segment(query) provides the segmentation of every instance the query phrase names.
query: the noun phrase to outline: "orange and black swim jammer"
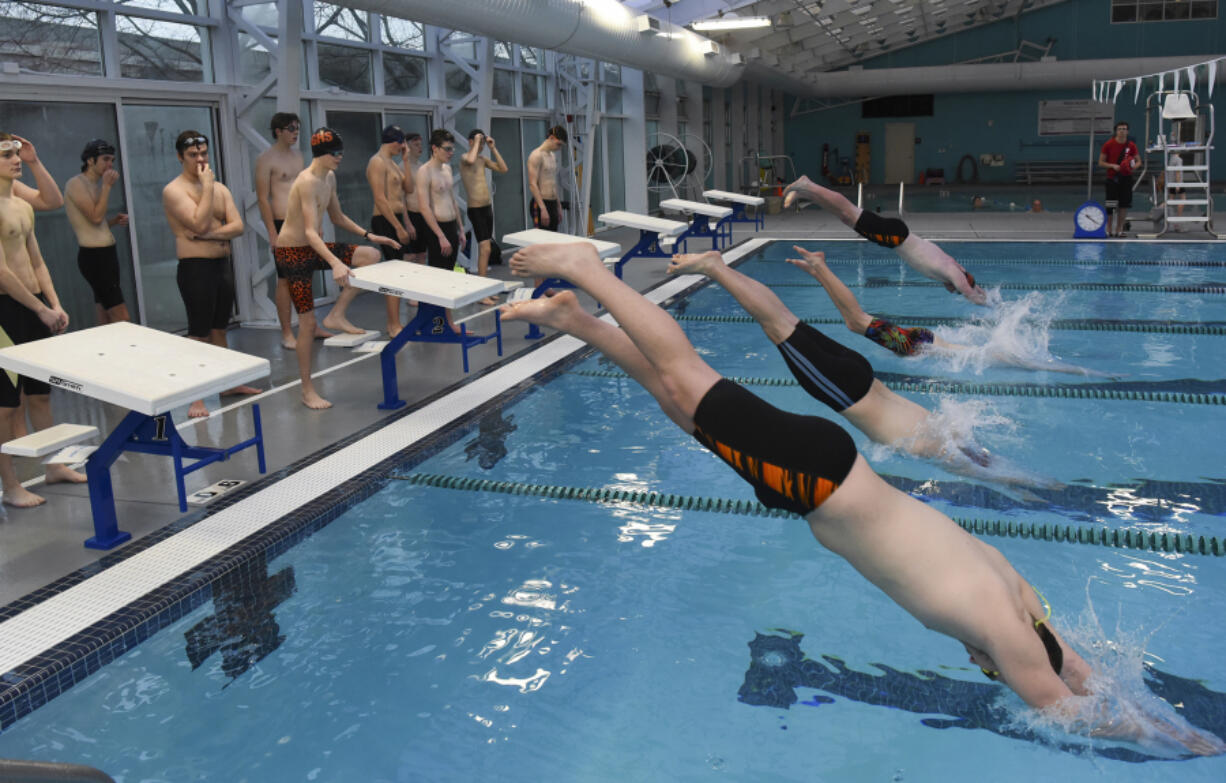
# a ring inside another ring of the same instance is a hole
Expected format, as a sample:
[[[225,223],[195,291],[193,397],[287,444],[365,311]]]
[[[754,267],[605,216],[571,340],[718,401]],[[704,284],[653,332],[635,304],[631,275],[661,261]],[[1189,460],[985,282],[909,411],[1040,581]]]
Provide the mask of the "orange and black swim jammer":
[[[764,505],[804,515],[817,508],[839,488],[853,466],[857,453],[853,440],[839,425],[820,417],[795,414],[776,408],[739,385],[721,378],[700,401],[694,416],[695,426],[694,437],[731,467],[754,488],[756,496]]]

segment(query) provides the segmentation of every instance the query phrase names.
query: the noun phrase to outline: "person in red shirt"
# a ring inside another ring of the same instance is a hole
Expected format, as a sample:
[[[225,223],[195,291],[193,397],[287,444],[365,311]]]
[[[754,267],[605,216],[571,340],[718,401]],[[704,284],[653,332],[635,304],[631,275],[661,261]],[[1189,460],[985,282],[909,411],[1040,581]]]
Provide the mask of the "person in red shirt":
[[[1126,122],[1118,122],[1114,129],[1114,135],[1101,148],[1098,165],[1108,170],[1106,182],[1106,198],[1110,212],[1110,202],[1116,202],[1113,219],[1108,221],[1108,236],[1124,237],[1125,219],[1128,208],[1132,206],[1132,169],[1139,159],[1139,152],[1136,144],[1128,138],[1129,124]]]

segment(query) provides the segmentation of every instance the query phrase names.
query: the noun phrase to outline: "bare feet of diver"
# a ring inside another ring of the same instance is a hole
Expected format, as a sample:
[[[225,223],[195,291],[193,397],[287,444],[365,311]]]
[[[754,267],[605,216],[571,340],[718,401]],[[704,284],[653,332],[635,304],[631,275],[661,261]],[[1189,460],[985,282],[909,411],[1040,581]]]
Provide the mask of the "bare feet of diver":
[[[687,254],[674,254],[666,270],[667,274],[696,274],[709,275],[711,270],[724,264],[722,256],[718,251],[713,250],[701,253]]]
[[[503,306],[500,311],[501,319],[507,321],[522,321],[562,331],[568,331],[575,318],[584,312],[574,293],[569,290],[562,290],[552,297],[543,297],[515,302]]]
[[[604,268],[593,246],[586,242],[561,244],[537,244],[520,249],[512,257],[509,263],[512,273],[519,277],[560,278],[569,280],[584,267]]]

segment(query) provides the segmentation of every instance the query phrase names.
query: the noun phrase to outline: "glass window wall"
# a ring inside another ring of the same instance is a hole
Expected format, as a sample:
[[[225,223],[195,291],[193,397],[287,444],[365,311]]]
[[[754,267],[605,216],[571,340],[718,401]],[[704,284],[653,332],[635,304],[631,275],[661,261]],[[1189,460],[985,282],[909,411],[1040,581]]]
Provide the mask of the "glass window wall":
[[[48,74],[65,74],[99,76],[103,74],[101,47],[96,13],[92,11],[9,0],[0,0],[0,28],[4,31],[0,38],[0,59],[15,63],[23,70]]]
[[[492,118],[490,132],[509,169],[507,174],[495,174],[492,178],[492,199],[495,216],[495,238],[499,239],[506,234],[524,229],[528,219],[526,203],[525,159],[520,121],[513,118]]]
[[[197,26],[124,15],[115,15],[119,47],[120,75],[124,78],[198,82],[212,81],[213,76],[208,55],[208,34],[205,29]]]
[[[321,43],[317,43],[319,81],[322,88],[335,87],[352,93],[367,94],[372,93],[371,62],[372,52],[352,47]]]

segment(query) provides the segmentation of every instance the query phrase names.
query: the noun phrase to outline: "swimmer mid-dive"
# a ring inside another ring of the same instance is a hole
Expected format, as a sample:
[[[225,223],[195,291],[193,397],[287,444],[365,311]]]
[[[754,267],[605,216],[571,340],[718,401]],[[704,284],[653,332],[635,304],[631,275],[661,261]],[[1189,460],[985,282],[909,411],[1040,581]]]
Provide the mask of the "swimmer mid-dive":
[[[799,320],[768,287],[727,265],[717,250],[699,254],[675,255],[666,271],[671,274],[702,274],[723,287],[754,318],[779,352],[801,386],[811,395],[841,415],[873,441],[901,449],[917,457],[938,460],[953,472],[1008,484],[1051,486],[1050,482],[1012,470],[991,471],[995,459],[990,452],[972,441],[961,441],[933,426],[932,412],[892,391],[874,377],[872,365],[865,357]]]
[[[1226,752],[1226,742],[1177,721],[1157,720],[1127,709],[1107,708],[1090,690],[1092,667],[1055,632],[1035,592],[997,550],[969,534],[941,512],[891,487],[872,470],[843,428],[825,419],[784,412],[720,375],[700,358],[675,320],[607,270],[590,243],[530,246],[515,253],[509,264],[516,277],[563,278],[599,300],[623,328],[586,314],[570,291],[504,306],[503,319],[524,320],[566,331],[602,351],[654,396],[665,413],[748,482],[764,505],[804,515],[816,540],[837,554],[924,625],[962,642],[974,662],[1014,690],[1026,703],[1072,729],[1105,737],[1178,745],[1179,751],[1205,755]]]
[[[789,263],[807,272],[819,282],[837,308],[849,330],[870,340],[901,356],[914,356],[934,349],[951,353],[980,349],[945,340],[925,327],[902,328],[888,320],[872,316],[863,310],[853,293],[826,265],[824,252],[806,250],[798,246],[792,246],[801,259],[787,259]],[[1075,365],[1051,360],[1041,361],[1011,352],[989,348],[983,357],[992,363],[1031,370],[1056,372],[1088,376],[1109,377],[1105,374]]]
[[[974,278],[956,261],[933,243],[911,232],[904,221],[899,218],[885,218],[871,211],[862,209],[837,192],[821,186],[803,176],[785,188],[784,207],[790,207],[802,199],[817,203],[863,237],[878,245],[895,250],[908,265],[924,276],[942,283],[951,292],[958,291],[974,304],[983,305],[987,302],[986,293],[976,283]]]

